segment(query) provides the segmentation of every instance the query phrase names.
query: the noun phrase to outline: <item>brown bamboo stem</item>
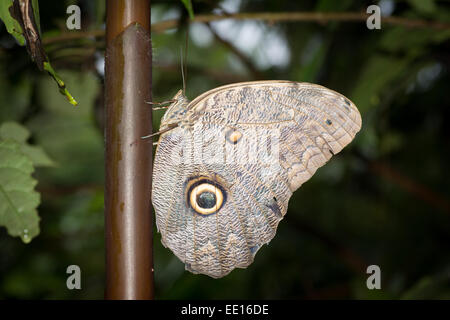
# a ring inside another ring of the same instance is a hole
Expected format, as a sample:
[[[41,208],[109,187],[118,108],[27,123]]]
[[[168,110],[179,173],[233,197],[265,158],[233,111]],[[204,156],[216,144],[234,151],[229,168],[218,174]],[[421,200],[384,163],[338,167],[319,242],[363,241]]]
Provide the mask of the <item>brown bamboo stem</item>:
[[[105,96],[105,143],[106,147],[105,162],[105,230],[106,252],[106,277],[105,298],[110,299],[153,299],[152,222],[150,201],[152,168],[152,144],[139,139],[152,131],[151,110],[144,101],[151,101],[151,71],[150,0],[107,0]]]

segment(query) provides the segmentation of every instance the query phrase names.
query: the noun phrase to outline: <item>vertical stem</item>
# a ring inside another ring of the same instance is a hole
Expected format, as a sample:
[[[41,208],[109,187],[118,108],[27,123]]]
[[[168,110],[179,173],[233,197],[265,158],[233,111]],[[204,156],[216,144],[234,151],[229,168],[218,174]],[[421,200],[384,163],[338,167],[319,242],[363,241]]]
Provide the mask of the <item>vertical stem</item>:
[[[152,132],[151,109],[144,101],[151,101],[151,69],[150,0],[106,0],[107,12],[106,25],[106,63],[105,94],[106,108],[105,143],[106,147],[105,162],[105,230],[106,252],[106,279],[105,298],[110,299],[153,299],[152,219],[151,214],[152,141],[139,139]]]

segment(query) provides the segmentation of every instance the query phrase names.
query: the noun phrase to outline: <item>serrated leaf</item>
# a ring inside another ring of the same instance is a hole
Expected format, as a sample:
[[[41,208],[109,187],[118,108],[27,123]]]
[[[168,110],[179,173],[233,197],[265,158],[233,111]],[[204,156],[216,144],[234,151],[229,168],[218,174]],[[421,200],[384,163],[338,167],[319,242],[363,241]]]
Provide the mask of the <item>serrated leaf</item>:
[[[49,157],[42,147],[29,145],[23,144],[25,145],[21,145],[21,151],[27,156],[28,156],[33,163],[33,165],[37,167],[42,166],[54,166],[55,164],[53,160]]]
[[[0,140],[13,141],[18,143],[21,152],[31,160],[34,166],[52,166],[55,164],[44,151],[41,147],[29,145],[26,141],[29,137],[30,133],[27,128],[15,122],[4,122],[0,127]]]
[[[8,10],[12,7],[13,3],[13,0],[1,0],[0,3],[0,18],[4,23],[6,27],[8,32],[15,37],[19,44],[23,46],[25,43],[25,39],[23,35],[23,31],[18,21],[12,17],[10,11]]]
[[[21,152],[19,143],[12,141],[0,141],[0,226],[5,226],[10,236],[20,236],[24,243],[29,243],[33,238],[39,234],[39,219],[36,209],[40,202],[40,195],[33,189],[38,182],[31,176],[34,170],[32,162],[28,157]]]
[[[188,12],[190,19],[194,19],[194,14],[191,0],[181,0],[181,1],[184,5],[186,9]]]
[[[4,122],[0,127],[0,139],[5,139],[3,140],[10,139],[14,140],[17,142],[21,143],[25,143],[28,138],[29,138],[30,135],[29,130],[15,122]]]

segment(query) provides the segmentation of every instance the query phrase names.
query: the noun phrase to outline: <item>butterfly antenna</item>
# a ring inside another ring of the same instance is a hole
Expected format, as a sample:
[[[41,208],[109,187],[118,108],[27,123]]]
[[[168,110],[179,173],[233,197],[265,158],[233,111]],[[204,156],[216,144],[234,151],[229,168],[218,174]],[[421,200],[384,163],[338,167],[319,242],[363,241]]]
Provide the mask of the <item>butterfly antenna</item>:
[[[150,138],[151,138],[155,136],[160,135],[169,131],[170,131],[178,126],[178,124],[169,124],[169,126],[167,128],[157,132],[151,134],[149,135],[143,136],[140,138],[144,140]]]
[[[185,43],[184,62],[184,76],[186,80],[187,78],[187,56],[188,52],[189,34],[189,24],[187,24],[186,27]],[[186,94],[185,90],[186,88],[186,84],[184,79],[183,87],[183,91],[184,95]]]
[[[183,63],[183,51],[182,47],[180,47],[180,51],[181,67],[181,71],[183,87],[183,95],[185,95],[186,90],[185,77]]]

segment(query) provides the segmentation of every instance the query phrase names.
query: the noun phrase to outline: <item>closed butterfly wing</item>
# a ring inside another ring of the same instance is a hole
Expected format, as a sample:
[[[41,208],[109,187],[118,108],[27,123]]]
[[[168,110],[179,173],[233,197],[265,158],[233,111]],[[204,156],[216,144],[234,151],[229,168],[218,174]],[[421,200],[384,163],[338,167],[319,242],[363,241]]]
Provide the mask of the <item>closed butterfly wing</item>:
[[[235,268],[244,268],[251,264],[258,249],[274,237],[279,222],[287,212],[288,202],[292,194],[335,154],[342,150],[355,136],[361,126],[361,117],[355,105],[342,95],[319,85],[284,81],[260,81],[228,85],[211,90],[201,95],[187,105],[180,120],[179,126],[161,135],[155,157],[152,198],[155,209],[157,226],[162,236],[162,243],[169,248],[185,263],[188,270],[217,278],[226,275]]]

